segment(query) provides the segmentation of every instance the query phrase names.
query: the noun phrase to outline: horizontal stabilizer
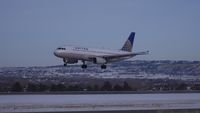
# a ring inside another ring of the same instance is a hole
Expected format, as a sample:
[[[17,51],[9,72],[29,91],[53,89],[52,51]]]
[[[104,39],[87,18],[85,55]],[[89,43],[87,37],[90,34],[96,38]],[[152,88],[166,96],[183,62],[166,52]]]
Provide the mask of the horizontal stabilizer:
[[[145,55],[149,54],[149,51],[144,51],[146,52],[139,52],[133,54],[135,55]]]

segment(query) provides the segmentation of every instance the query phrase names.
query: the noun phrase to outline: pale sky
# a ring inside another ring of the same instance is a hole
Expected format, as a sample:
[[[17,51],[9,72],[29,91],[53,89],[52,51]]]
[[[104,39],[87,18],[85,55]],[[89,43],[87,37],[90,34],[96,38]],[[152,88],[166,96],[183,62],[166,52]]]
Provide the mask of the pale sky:
[[[42,66],[62,64],[62,60],[57,58],[53,54],[53,52],[58,46],[67,45],[83,46],[97,48],[105,48],[120,49],[131,32],[136,32],[133,50],[137,52],[149,50],[151,54],[144,56],[138,56],[131,59],[132,60],[192,60],[200,60],[200,54],[199,50],[200,46],[200,0],[0,0],[0,67],[11,66]]]

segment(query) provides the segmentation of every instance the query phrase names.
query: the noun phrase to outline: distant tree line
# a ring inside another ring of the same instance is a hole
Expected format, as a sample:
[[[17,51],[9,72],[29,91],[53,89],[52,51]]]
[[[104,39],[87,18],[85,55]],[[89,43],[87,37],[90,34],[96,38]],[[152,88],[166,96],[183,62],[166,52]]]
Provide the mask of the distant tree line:
[[[48,85],[40,83],[39,84],[33,83],[21,84],[23,83],[17,82],[16,82],[9,87],[11,88],[5,88],[2,86],[0,86],[0,92],[53,92],[60,91],[58,92],[65,91],[142,91],[150,90],[155,91],[162,91],[181,90],[200,90],[200,84],[195,84],[191,86],[188,86],[190,85],[184,83],[174,84],[145,84],[145,86],[138,85],[132,86],[134,85],[129,85],[129,83],[125,81],[121,84],[112,83],[108,81],[105,81],[102,85],[96,84],[89,84],[85,85],[77,84],[67,84],[69,85],[58,83],[60,84],[48,84]]]
[[[131,91],[132,89],[127,82],[123,82],[123,85],[117,85],[119,84],[112,85],[109,81],[105,81],[102,86],[101,86],[97,84],[93,85],[89,85],[83,86],[79,84],[72,85],[58,84],[54,84],[48,85],[42,84],[28,83],[28,84],[23,86],[20,82],[15,82],[8,91],[15,92],[42,92],[46,91],[50,92],[61,91]],[[4,90],[0,90],[1,91],[3,91]]]

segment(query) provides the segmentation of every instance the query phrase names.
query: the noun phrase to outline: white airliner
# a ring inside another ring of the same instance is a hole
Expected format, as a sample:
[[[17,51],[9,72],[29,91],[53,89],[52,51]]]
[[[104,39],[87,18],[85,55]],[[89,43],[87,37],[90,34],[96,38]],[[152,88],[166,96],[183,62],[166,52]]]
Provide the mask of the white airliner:
[[[83,63],[82,67],[83,69],[87,68],[86,61],[92,62],[96,64],[100,64],[102,69],[106,69],[106,64],[109,63],[123,60],[128,59],[137,55],[144,55],[149,53],[149,51],[142,52],[138,52],[136,53],[132,52],[133,45],[135,34],[135,32],[132,32],[127,40],[121,49],[117,50],[113,50],[97,49],[80,47],[68,46],[61,47],[57,48],[54,52],[54,55],[58,57],[63,59],[64,63],[64,66],[67,66],[67,64],[71,64],[78,63],[78,61],[82,61]]]

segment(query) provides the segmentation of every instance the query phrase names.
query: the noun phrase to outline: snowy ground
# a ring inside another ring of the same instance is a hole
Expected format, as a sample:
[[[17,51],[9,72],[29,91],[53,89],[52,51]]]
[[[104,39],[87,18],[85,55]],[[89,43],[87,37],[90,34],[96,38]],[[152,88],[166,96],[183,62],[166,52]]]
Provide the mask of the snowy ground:
[[[93,94],[59,95],[0,95],[0,112],[29,112],[60,111],[86,111],[111,110],[143,110],[166,109],[196,109],[200,108],[200,93],[191,93],[177,94],[173,93],[175,94]]]

